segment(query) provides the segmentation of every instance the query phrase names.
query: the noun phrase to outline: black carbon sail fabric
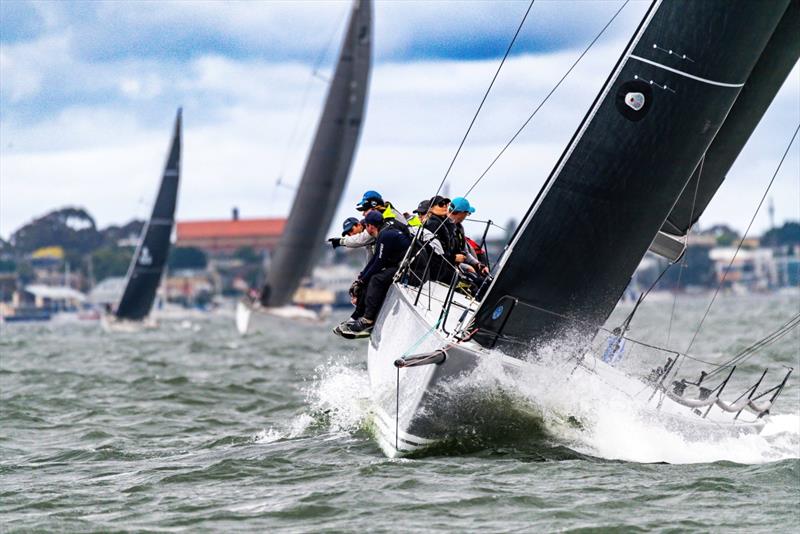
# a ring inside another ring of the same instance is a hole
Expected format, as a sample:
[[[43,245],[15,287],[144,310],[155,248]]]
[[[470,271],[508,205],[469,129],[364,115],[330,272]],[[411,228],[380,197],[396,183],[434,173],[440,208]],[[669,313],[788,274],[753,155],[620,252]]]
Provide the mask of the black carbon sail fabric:
[[[142,320],[150,313],[164,270],[169,253],[171,233],[173,228],[180,174],[182,114],[180,108],[177,113],[171,145],[158,193],[151,216],[145,226],[128,272],[125,290],[115,312],[116,318],[128,320]]]
[[[702,165],[696,169],[689,183],[662,227],[662,231],[677,236],[686,235],[689,229],[699,219],[723,181],[741,151],[800,57],[800,0],[792,0],[776,29],[755,66],[726,119],[707,152]]]
[[[666,219],[737,98],[788,5],[788,0],[771,2],[674,0],[654,3],[582,123],[523,220],[501,260],[496,276],[475,316],[475,340],[485,346],[501,346],[511,354],[570,332],[583,337],[593,335],[612,311],[636,267]]]
[[[372,12],[371,0],[361,0],[354,3],[334,74],[305,168],[281,239],[272,257],[261,297],[262,305],[276,307],[288,304],[303,278],[310,273],[316,261],[346,185],[360,135],[365,109],[371,64]]]

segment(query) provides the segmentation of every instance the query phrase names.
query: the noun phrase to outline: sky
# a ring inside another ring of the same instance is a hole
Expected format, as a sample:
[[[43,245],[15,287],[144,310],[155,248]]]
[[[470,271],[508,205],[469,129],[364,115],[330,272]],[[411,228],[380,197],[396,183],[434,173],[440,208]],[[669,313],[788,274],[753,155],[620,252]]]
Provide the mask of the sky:
[[[21,225],[53,209],[66,206],[85,207],[102,227],[148,216],[162,170],[176,108],[184,108],[184,146],[178,220],[226,219],[235,206],[245,218],[287,215],[320,112],[350,2],[52,1],[3,0],[0,4],[0,236],[6,239]],[[379,1],[375,2],[374,61],[365,124],[348,185],[333,226],[351,214],[363,191],[374,188],[406,212],[432,193],[441,180],[527,6],[528,1]],[[450,196],[462,195],[617,10],[623,1],[537,0],[447,181]],[[523,216],[646,11],[647,2],[632,0],[469,197],[476,209],[476,218],[505,222]],[[744,230],[800,119],[800,69],[797,64],[699,223],[702,228],[721,222]],[[800,219],[800,143],[796,141],[770,192],[777,223]],[[770,227],[767,209],[762,209],[753,226],[756,235]]]

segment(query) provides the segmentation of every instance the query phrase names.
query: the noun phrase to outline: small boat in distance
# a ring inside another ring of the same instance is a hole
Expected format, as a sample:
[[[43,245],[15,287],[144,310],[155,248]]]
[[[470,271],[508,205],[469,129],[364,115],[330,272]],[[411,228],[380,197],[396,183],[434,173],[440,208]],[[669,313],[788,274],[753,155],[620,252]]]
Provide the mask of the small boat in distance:
[[[165,269],[170,247],[170,242],[174,221],[180,174],[182,111],[179,107],[176,117],[171,144],[161,182],[151,215],[144,227],[126,277],[125,288],[117,306],[103,317],[102,325],[107,330],[127,331],[136,330],[142,327],[152,327],[156,324],[149,316]]]
[[[283,233],[269,265],[264,286],[258,294],[248,295],[238,303],[236,313],[236,327],[242,335],[262,324],[268,328],[271,321],[255,321],[270,316],[278,316],[291,319],[318,320],[317,312],[292,304],[292,299],[303,278],[311,274],[347,182],[362,128],[371,64],[372,14],[371,0],[356,0],[353,4],[334,75],[330,84],[322,113],[299,186]]]

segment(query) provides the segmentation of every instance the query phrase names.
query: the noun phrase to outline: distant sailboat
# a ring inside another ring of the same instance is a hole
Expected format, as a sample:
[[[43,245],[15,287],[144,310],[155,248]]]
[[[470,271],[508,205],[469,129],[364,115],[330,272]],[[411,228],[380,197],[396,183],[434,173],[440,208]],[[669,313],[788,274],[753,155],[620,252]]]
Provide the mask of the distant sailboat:
[[[173,228],[180,175],[182,111],[178,109],[171,144],[157,197],[150,217],[144,227],[127,274],[124,292],[112,315],[105,318],[107,326],[118,329],[124,329],[124,325],[132,325],[141,324],[148,319],[165,269],[170,247],[170,240]]]
[[[236,321],[237,329],[243,334],[253,327],[253,318],[267,314],[295,318],[317,318],[314,312],[291,305],[291,300],[302,279],[309,274],[314,266],[346,185],[362,128],[371,66],[372,14],[371,0],[356,0],[353,5],[338,61],[308,158],[283,234],[270,262],[265,283],[257,300],[243,300],[237,305]]]
[[[613,331],[604,354],[593,345],[648,248],[675,261],[684,253],[684,237],[706,206],[800,55],[796,30],[800,22],[800,2],[787,0],[758,3],[742,1],[671,2],[655,0],[592,106],[504,251],[485,295],[479,301],[457,292],[454,286],[430,281],[417,288],[396,282],[391,289],[371,335],[368,362],[378,440],[387,456],[403,455],[452,436],[459,429],[446,393],[449,383],[476,370],[484,362],[495,362],[505,373],[542,390],[560,383],[562,397],[569,397],[581,382],[625,400],[626,405],[665,424],[701,435],[758,432],[790,374],[782,371],[780,384],[764,389],[760,380],[731,403],[721,399],[736,364],[720,364],[694,382],[677,380],[675,362],[690,355],[656,347],[660,364],[665,354],[672,357],[645,376],[635,376],[615,366],[627,325]],[[540,348],[555,348],[563,354],[549,365],[536,364]],[[530,383],[535,377],[552,372],[546,387]],[[719,373],[724,380],[711,386],[709,378]]]

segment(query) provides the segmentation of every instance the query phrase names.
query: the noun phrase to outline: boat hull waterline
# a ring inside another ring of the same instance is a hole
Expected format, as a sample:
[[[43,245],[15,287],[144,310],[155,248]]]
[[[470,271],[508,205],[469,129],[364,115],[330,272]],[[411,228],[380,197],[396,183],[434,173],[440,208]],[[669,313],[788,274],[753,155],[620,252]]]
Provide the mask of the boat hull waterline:
[[[574,358],[564,358],[556,364],[519,359],[495,350],[489,351],[471,342],[456,343],[446,337],[414,302],[414,290],[395,285],[391,289],[377,321],[369,345],[368,365],[373,407],[374,436],[387,457],[397,457],[420,452],[458,437],[464,430],[457,426],[465,408],[458,403],[475,401],[465,389],[458,387],[472,380],[485,380],[487,375],[498,377],[509,390],[525,385],[519,395],[549,412],[559,411],[561,421],[571,421],[578,428],[592,424],[592,404],[613,405],[642,420],[650,421],[689,440],[722,438],[761,432],[766,419],[734,420],[733,415],[715,410],[704,418],[664,395],[652,395],[654,388],[636,377],[629,376],[588,353],[580,363]],[[447,357],[442,363],[397,369],[393,363],[400,357],[434,352],[445,348]],[[574,393],[580,388],[588,395],[582,399]],[[488,385],[484,384],[477,388],[486,391]],[[408,340],[415,340],[411,348]]]
[[[274,330],[276,326],[276,318],[293,321],[320,322],[327,316],[324,309],[320,312],[294,305],[275,307],[264,307],[240,300],[236,304],[235,321],[237,331],[242,335],[259,331],[269,332]]]

